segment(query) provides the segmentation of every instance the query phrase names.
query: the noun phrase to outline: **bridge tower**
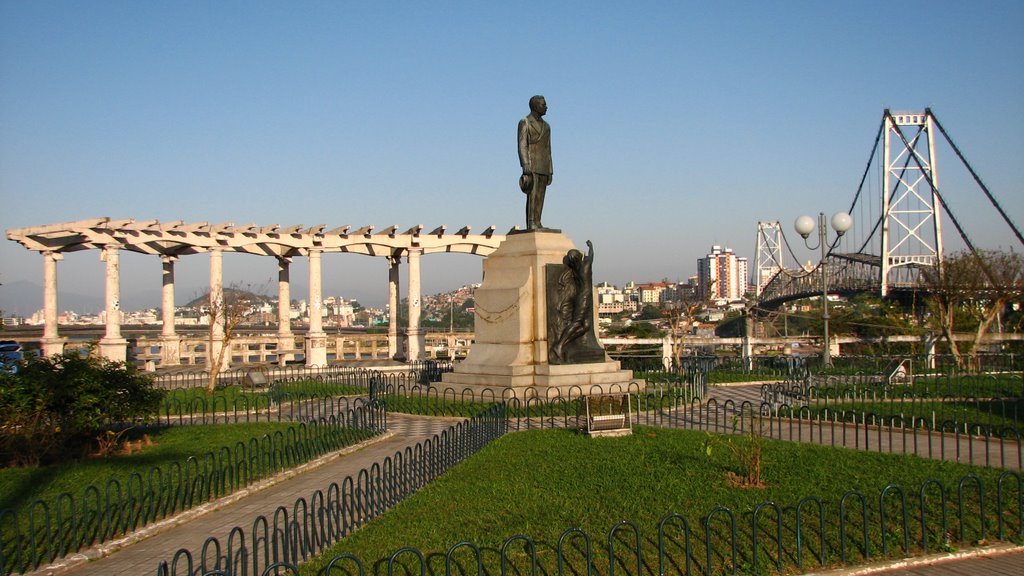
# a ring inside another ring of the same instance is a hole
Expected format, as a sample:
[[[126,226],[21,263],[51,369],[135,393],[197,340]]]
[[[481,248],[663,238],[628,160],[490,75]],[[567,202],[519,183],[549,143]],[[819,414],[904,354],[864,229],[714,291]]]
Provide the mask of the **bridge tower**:
[[[757,234],[756,251],[757,256],[754,281],[756,288],[756,295],[759,299],[763,289],[776,273],[783,269],[783,234],[779,221],[759,221]]]
[[[884,171],[882,187],[881,296],[886,296],[892,289],[912,285],[917,281],[920,267],[939,265],[942,253],[942,242],[937,170],[935,160],[934,120],[930,112],[918,113],[892,113],[886,108],[884,116]]]

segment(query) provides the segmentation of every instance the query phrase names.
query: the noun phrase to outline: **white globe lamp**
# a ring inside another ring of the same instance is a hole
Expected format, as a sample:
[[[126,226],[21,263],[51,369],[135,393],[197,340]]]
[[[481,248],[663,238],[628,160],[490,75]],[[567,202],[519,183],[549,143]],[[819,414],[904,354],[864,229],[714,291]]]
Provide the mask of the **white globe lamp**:
[[[813,218],[807,215],[803,215],[798,217],[794,223],[795,230],[806,240],[813,231],[815,228],[815,223]]]

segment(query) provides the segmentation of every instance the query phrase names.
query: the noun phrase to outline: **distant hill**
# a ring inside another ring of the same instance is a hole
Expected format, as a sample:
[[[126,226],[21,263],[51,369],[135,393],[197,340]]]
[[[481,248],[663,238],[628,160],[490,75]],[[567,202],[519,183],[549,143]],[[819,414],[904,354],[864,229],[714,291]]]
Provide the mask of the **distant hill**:
[[[245,290],[230,288],[223,288],[225,300],[232,301],[250,302],[254,304],[261,304],[274,301],[276,298],[265,295],[258,294]],[[197,297],[184,305],[185,307],[196,308],[205,306],[209,301],[209,291]]]

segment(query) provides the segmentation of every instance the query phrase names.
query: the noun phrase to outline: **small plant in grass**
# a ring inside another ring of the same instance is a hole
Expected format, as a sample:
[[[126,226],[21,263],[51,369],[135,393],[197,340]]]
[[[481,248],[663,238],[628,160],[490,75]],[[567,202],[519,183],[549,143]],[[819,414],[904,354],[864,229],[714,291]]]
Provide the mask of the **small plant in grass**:
[[[153,446],[152,438],[146,433],[142,434],[141,438],[131,439],[128,435],[135,427],[128,427],[118,431],[110,430],[106,430],[96,438],[97,450],[89,456],[101,458],[106,458],[113,455],[124,456],[130,455],[138,452],[146,448]]]
[[[106,457],[117,451],[122,444],[124,435],[132,429],[130,427],[117,431],[111,430],[107,430],[96,437],[96,441],[97,447],[96,451],[93,455],[97,457]]]
[[[731,453],[738,464],[738,469],[726,471],[731,486],[746,488],[766,488],[763,471],[763,457],[765,438],[762,419],[752,412],[746,412],[732,417],[732,435],[719,435],[708,433],[704,445],[705,455],[710,459],[713,455],[715,447],[720,447]]]

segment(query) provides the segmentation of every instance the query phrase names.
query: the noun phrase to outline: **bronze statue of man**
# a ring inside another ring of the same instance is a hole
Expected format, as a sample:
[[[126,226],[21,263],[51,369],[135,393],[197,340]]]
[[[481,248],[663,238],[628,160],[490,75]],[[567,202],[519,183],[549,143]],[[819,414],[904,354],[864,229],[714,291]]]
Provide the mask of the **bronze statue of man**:
[[[547,106],[544,96],[536,95],[529,100],[530,114],[520,121],[518,127],[518,148],[522,174],[520,181],[520,188],[527,196],[526,212],[527,230],[544,229],[541,220],[546,189],[551,184],[553,173],[550,138],[550,126],[542,117],[547,113]]]

